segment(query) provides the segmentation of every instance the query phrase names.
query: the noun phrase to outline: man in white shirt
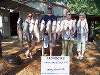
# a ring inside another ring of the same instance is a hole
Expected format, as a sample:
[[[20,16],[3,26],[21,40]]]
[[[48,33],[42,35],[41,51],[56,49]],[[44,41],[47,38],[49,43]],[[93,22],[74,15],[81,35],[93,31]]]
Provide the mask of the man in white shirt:
[[[67,55],[71,57],[73,57],[73,52],[72,51],[74,38],[74,34],[76,30],[75,23],[76,21],[71,19],[71,13],[69,12],[65,15],[67,16],[63,19],[65,20],[62,20],[61,24],[62,38],[62,55],[66,56]]]
[[[33,19],[33,15],[32,14],[28,14],[28,15],[24,23],[23,24],[24,27],[23,30],[25,34],[26,40],[28,45],[28,49],[25,54],[26,54],[27,59],[29,57],[33,58],[32,57],[31,50],[31,45],[34,46],[32,44],[34,36],[34,32],[33,34],[34,29],[34,25],[35,23]]]
[[[85,45],[86,47],[86,42],[88,39],[88,26],[85,14],[83,13],[82,12],[79,16],[79,19],[77,23],[77,38],[78,44],[77,45],[78,57],[76,58],[81,59],[83,59],[84,53],[86,49]]]

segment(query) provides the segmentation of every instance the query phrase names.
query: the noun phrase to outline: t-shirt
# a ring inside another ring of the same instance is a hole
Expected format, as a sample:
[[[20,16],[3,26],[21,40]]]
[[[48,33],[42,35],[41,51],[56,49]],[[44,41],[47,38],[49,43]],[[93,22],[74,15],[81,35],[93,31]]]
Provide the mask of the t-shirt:
[[[86,20],[81,20],[83,21],[79,20],[77,24],[78,32],[79,33],[83,35],[83,34],[88,33],[88,25]]]
[[[26,32],[30,33],[34,30],[34,26],[35,22],[33,19],[29,20],[27,18],[23,24],[24,26],[24,32]]]
[[[63,39],[66,40],[74,40],[74,35],[73,35],[75,31],[75,21],[73,20],[63,20],[61,23],[61,31],[65,31],[63,33]],[[72,30],[73,28],[73,32],[71,32]]]
[[[50,15],[44,15],[41,20],[44,20],[46,25],[48,21],[51,20],[52,23],[54,21],[57,20],[57,17],[53,15],[48,16]]]

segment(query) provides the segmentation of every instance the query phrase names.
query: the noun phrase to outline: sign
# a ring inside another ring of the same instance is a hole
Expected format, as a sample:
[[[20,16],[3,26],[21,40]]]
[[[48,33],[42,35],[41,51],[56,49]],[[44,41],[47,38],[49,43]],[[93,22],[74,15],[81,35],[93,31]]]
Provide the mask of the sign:
[[[70,71],[70,61],[69,56],[42,56],[41,59],[41,75],[69,75]]]

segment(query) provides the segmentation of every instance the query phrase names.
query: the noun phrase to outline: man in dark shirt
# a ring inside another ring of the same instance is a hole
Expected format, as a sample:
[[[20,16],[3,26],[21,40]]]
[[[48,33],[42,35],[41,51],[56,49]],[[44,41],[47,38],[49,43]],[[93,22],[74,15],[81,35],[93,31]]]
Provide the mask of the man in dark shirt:
[[[48,13],[48,14],[43,16],[41,20],[41,25],[43,25],[43,27],[40,28],[40,32],[41,31],[42,31],[43,41],[42,55],[44,55],[44,48],[48,48],[48,44],[50,47],[50,57],[52,54],[52,44],[54,40],[52,40],[56,37],[53,37],[56,36],[51,33],[53,33],[52,29],[53,25],[54,22],[56,26],[57,17],[53,15],[51,10],[49,8]],[[41,28],[43,28],[43,30],[41,30]],[[52,36],[52,35],[53,35],[53,36]]]

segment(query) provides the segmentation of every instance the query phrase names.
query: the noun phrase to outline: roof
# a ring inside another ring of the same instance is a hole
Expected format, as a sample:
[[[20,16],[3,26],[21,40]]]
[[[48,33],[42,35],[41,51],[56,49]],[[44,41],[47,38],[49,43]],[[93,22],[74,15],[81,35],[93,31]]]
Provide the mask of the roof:
[[[30,2],[37,2],[44,3],[48,5],[49,2],[46,0],[42,1],[44,0],[36,0],[38,1],[34,0],[36,1],[32,0],[24,0],[20,1],[16,1],[22,3],[22,4],[26,4]],[[56,6],[64,8],[69,10],[69,8],[63,5],[62,5],[55,3],[51,2],[49,3],[53,6]]]
[[[28,6],[14,1],[10,0],[4,0],[0,2],[0,7],[3,7],[7,9],[12,9],[16,11],[29,12],[39,13],[43,13],[43,11],[40,11],[34,8],[32,8]]]

